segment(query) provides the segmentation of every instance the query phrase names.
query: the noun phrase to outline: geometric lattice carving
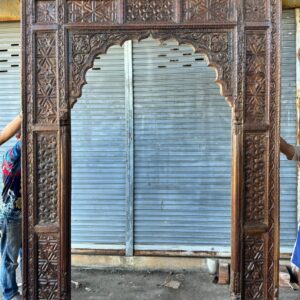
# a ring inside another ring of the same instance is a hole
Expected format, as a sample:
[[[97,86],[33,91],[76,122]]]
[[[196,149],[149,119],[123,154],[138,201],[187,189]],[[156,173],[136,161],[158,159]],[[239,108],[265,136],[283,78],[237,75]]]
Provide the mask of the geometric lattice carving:
[[[267,189],[266,184],[266,162],[267,146],[265,134],[259,134],[245,133],[244,141],[244,149],[245,153],[244,164],[244,175],[245,179],[244,186],[244,206],[245,204],[244,213],[244,220],[246,224],[264,223],[266,215],[266,193]]]
[[[38,299],[49,300],[59,299],[58,290],[58,279],[57,281],[58,273],[59,259],[58,240],[56,234],[40,234],[38,238]]]
[[[56,133],[43,133],[36,134],[37,162],[37,220],[38,224],[45,224],[54,223],[58,222],[57,199],[58,192],[57,177],[57,169],[58,165],[57,158],[57,140]]]
[[[231,0],[213,0],[215,1],[207,0],[185,0],[183,6],[184,4],[184,20],[187,21],[202,22],[215,20],[222,21],[228,20],[230,18],[231,8]]]
[[[56,74],[56,44],[55,33],[49,32],[40,32],[36,34],[36,51],[37,55],[36,86],[36,93],[37,101],[35,110],[36,114],[36,122],[41,123],[55,123],[57,119],[57,94],[56,89],[57,85]]]
[[[36,4],[36,18],[37,23],[47,24],[54,23],[56,20],[56,6],[55,1],[38,1]]]
[[[261,34],[254,34],[246,33],[246,71],[247,75],[246,86],[247,98],[245,104],[245,117],[247,121],[252,122],[254,121],[259,122],[263,121],[265,117],[266,93],[266,35],[263,31]]]
[[[177,40],[180,44],[189,44],[193,46],[196,52],[203,53],[208,57],[209,65],[217,68],[217,82],[221,83],[223,95],[228,96],[232,96],[232,63],[233,59],[232,54],[232,36],[231,32],[223,32],[217,33],[198,30],[175,30],[170,29],[166,30],[159,30],[121,31],[115,30],[111,32],[107,31],[100,33],[88,32],[90,33],[75,32],[71,38],[72,48],[69,75],[71,106],[76,102],[76,99],[80,97],[82,86],[86,83],[85,78],[86,71],[93,65],[93,60],[96,55],[106,53],[109,46],[123,43],[127,40],[140,40],[148,37],[151,35],[155,38],[161,40],[166,40],[171,36]]]
[[[126,22],[144,22],[146,21],[151,22],[160,21],[162,22],[175,21],[175,10],[176,0],[155,0],[149,1],[131,0],[127,0],[126,11]]]
[[[101,0],[103,1],[95,0],[90,1],[68,1],[68,22],[73,23],[82,23],[80,22],[89,23],[117,23],[118,19],[118,14],[119,8],[117,0]]]
[[[150,1],[132,0],[127,0],[124,5],[125,9],[125,14],[124,18],[127,23],[159,22],[168,23],[176,22],[176,16],[179,10],[182,12],[184,21],[201,23],[209,21],[216,21],[223,22],[229,20],[232,13],[232,0],[186,0],[182,1],[182,4],[175,0],[154,0]],[[118,18],[122,13],[121,7],[118,0],[89,0],[85,1],[67,1],[68,13],[68,23],[83,23],[115,24],[121,21]]]
[[[244,278],[245,292],[244,290],[245,295],[244,299],[250,300],[255,299],[264,299],[264,267],[263,269],[264,263],[264,241],[262,238],[254,236],[249,236],[247,235],[244,239],[244,263],[245,269]]]
[[[264,1],[260,0],[246,0],[245,3],[245,16],[246,20],[255,21],[265,21],[266,17],[266,6],[267,0]]]

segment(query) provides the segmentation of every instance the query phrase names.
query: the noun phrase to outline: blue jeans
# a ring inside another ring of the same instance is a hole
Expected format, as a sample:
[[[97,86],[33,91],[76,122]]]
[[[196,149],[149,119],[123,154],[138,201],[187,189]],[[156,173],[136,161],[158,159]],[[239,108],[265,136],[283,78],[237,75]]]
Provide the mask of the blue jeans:
[[[21,220],[16,220],[4,219],[2,225],[1,248],[1,272],[0,277],[2,289],[4,300],[10,300],[15,296],[19,294],[16,279],[16,270],[18,266],[18,260],[19,252],[21,255],[22,239],[22,224]]]

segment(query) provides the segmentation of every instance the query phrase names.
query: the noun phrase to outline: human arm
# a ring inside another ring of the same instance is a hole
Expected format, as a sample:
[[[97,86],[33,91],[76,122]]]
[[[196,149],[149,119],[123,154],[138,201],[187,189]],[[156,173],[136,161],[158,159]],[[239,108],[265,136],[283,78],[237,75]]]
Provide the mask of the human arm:
[[[20,130],[22,121],[22,114],[20,114],[15,118],[7,125],[5,127],[0,134],[0,145],[4,144],[7,141],[11,138]]]
[[[281,137],[280,138],[280,151],[286,156],[288,160],[292,160],[294,158],[295,154],[295,147],[292,145],[288,143]]]

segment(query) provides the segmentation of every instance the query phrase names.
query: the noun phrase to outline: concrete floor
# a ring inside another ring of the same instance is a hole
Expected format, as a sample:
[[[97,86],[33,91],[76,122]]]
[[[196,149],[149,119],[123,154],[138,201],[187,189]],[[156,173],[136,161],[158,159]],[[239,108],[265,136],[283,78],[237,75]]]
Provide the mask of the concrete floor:
[[[72,300],[155,300],[159,299],[166,300],[221,300],[230,299],[229,294],[229,285],[222,286],[211,283],[213,279],[205,270],[197,271],[185,271],[172,273],[160,271],[137,271],[107,270],[87,269],[73,268],[72,273],[72,280],[79,283],[79,287],[76,288],[74,284],[72,286]],[[288,288],[280,289],[280,300],[295,300],[297,296],[297,292]],[[165,286],[167,282],[173,281],[180,282],[180,287],[176,289]]]

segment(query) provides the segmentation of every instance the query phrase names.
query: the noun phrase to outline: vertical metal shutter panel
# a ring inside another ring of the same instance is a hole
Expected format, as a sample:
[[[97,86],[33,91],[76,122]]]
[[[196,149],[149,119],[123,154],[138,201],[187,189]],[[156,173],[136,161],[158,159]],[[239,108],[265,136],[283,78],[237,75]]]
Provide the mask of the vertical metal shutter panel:
[[[284,10],[282,18],[282,86],[281,109],[281,134],[289,143],[296,144],[296,88],[296,29],[295,10]],[[280,195],[281,217],[280,232],[281,230],[281,252],[288,252],[292,251],[296,236],[297,222],[297,167],[295,162],[287,161],[285,156],[281,155],[281,167],[280,171],[281,191]]]
[[[133,54],[134,99],[135,187],[135,249],[166,250],[205,250],[228,251],[230,247],[231,207],[231,110],[224,97],[220,96],[219,88],[214,81],[216,77],[215,71],[208,67],[202,55],[194,55],[191,47],[178,45],[173,41],[161,43],[148,39],[138,43],[134,43]]]
[[[95,60],[93,69],[89,70],[86,78],[87,84],[83,89],[83,94],[72,111],[72,248],[79,248],[124,249],[125,237],[125,163],[126,155],[125,124],[125,108],[124,95],[125,91],[124,74],[124,57],[123,48],[118,46],[109,48],[107,55],[102,56]]]
[[[0,130],[20,112],[21,106],[21,83],[20,72],[21,68],[20,63],[20,44],[21,40],[20,31],[20,23],[0,23]],[[4,145],[0,147],[0,166],[2,163],[2,159],[5,152],[16,143],[16,139],[14,137]],[[2,179],[0,181],[0,189],[3,190]]]

